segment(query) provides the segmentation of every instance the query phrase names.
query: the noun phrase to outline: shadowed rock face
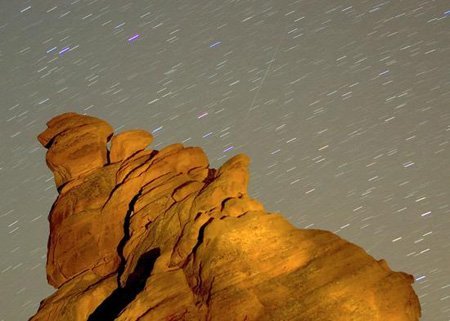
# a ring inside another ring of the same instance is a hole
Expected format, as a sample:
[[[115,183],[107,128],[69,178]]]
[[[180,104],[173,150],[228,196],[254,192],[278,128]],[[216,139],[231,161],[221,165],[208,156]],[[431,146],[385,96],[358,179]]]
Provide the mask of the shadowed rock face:
[[[377,261],[360,248],[327,231],[295,228],[279,214],[266,212],[262,204],[247,195],[249,157],[242,154],[232,157],[217,170],[210,168],[207,157],[200,148],[173,144],[159,151],[145,148],[152,142],[152,135],[142,130],[127,131],[114,136],[110,125],[97,118],[67,112],[47,122],[48,129],[39,135],[39,140],[48,150],[46,160],[54,175],[59,194],[49,214],[50,228],[47,264],[47,279],[58,291],[42,302],[38,312],[29,320],[100,321],[164,320],[227,321],[277,320],[282,321],[419,321],[420,304],[411,286],[413,277],[405,273],[391,271],[384,259]],[[107,151],[107,143],[112,137],[111,151]]]

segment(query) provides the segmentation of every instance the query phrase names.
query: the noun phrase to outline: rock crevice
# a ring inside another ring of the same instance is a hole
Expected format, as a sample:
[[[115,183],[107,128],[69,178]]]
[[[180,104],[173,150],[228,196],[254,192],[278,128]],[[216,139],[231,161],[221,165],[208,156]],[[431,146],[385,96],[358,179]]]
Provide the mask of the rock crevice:
[[[113,321],[119,316],[120,312],[128,306],[144,288],[147,280],[150,276],[155,262],[160,254],[159,248],[155,248],[141,255],[135,270],[131,274],[125,286],[116,288],[94,311],[87,319],[89,321]]]

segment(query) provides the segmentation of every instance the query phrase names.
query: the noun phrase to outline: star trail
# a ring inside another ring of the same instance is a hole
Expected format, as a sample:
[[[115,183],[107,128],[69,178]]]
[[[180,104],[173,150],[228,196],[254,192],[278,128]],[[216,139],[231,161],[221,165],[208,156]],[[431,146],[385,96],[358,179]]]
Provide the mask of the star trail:
[[[450,321],[450,253],[448,237],[450,226],[450,40],[450,7],[445,1],[291,0],[107,1],[103,0],[31,1],[0,2],[0,109],[1,113],[0,176],[1,180],[0,225],[1,232],[0,293],[0,321],[26,320],[37,311],[40,300],[54,291],[46,282],[45,271],[48,230],[47,216],[57,195],[52,176],[45,163],[45,151],[35,137],[46,128],[45,123],[55,115],[69,111],[97,116],[111,123],[117,131],[141,128],[153,133],[155,139],[150,148],[159,149],[174,143],[202,147],[216,168],[233,155],[244,152],[251,158],[249,194],[263,203],[268,211],[281,212],[297,227],[329,230],[362,247],[377,259],[385,258],[392,269],[413,274],[425,321]]]

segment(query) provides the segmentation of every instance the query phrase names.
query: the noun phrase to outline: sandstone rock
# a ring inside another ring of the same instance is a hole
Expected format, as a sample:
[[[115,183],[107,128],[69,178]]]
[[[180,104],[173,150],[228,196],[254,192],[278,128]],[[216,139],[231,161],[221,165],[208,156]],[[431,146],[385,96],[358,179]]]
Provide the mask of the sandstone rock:
[[[111,163],[114,163],[125,160],[137,152],[144,150],[153,140],[153,136],[149,133],[143,130],[129,130],[114,136],[111,141],[110,160]]]
[[[97,275],[91,271],[86,271],[63,285],[51,296],[41,302],[39,313],[32,317],[29,321],[46,321],[53,320],[76,321],[86,321],[89,317],[102,302],[110,296],[117,287],[117,282],[115,274],[104,278]]]
[[[117,269],[120,259],[114,246],[108,247],[103,246],[104,241],[114,236],[117,244],[123,236],[123,228],[114,223],[118,230],[114,234],[108,226],[112,223],[102,213],[102,209],[116,186],[115,178],[119,165],[108,165],[72,182],[76,182],[76,186],[69,189],[63,189],[54,204],[49,216],[50,226],[50,234],[48,247],[47,268],[47,279],[52,286],[58,287],[66,281],[81,272],[95,268],[100,269],[107,264],[113,265],[101,274],[106,275]],[[122,222],[126,213],[122,213]],[[116,218],[120,221],[120,217]]]
[[[242,154],[232,157],[217,170],[210,168],[207,157],[200,148],[173,144],[159,151],[145,150],[152,138],[143,131],[130,131],[113,137],[110,155],[111,164],[99,163],[87,170],[72,171],[69,176],[60,168],[78,168],[75,161],[68,159],[66,151],[57,148],[52,151],[49,166],[59,178],[56,183],[65,183],[50,213],[50,232],[47,269],[49,283],[59,288],[55,294],[43,301],[38,312],[31,320],[143,321],[147,320],[238,321],[267,320],[294,321],[417,321],[421,315],[419,302],[411,286],[413,277],[403,272],[393,272],[383,260],[377,261],[360,248],[327,231],[297,229],[279,214],[266,212],[262,204],[247,194],[249,157]],[[103,121],[71,113],[55,117],[48,123],[49,129],[39,136],[40,142],[50,150],[59,136],[80,137],[91,124]],[[100,125],[99,133],[89,131],[90,135],[102,138],[105,144],[110,132],[107,125]],[[77,140],[66,140],[66,150],[79,150]],[[81,152],[77,159],[86,159]]]
[[[56,117],[47,123],[48,129],[38,136],[39,141],[48,149],[46,157],[46,161],[49,167],[53,172],[55,179],[55,183],[58,188],[69,181],[82,175],[92,170],[103,167],[107,162],[107,151],[106,144],[113,131],[112,127],[107,123],[99,119],[93,117],[80,115],[73,113],[67,113]]]

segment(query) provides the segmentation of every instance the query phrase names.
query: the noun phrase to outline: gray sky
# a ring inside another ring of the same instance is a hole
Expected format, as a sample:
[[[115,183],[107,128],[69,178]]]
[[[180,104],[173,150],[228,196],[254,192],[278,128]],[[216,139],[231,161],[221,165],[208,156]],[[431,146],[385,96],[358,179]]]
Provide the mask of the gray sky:
[[[69,111],[89,114],[109,121],[118,130],[140,128],[153,131],[155,138],[152,148],[158,149],[176,142],[202,147],[210,157],[211,166],[217,167],[234,154],[245,153],[252,158],[249,194],[263,202],[268,211],[281,211],[295,226],[330,230],[361,246],[377,259],[385,258],[393,269],[412,273],[417,280],[414,286],[420,298],[425,321],[448,321],[450,317],[450,266],[448,234],[450,226],[449,158],[450,114],[450,4],[446,1],[288,0],[108,1],[95,0],[27,1],[0,0],[0,128],[1,134],[0,155],[0,321],[25,320],[35,312],[40,301],[54,291],[46,283],[44,272],[48,231],[47,215],[57,195],[51,174],[45,164],[45,151],[35,139],[52,116]]]

